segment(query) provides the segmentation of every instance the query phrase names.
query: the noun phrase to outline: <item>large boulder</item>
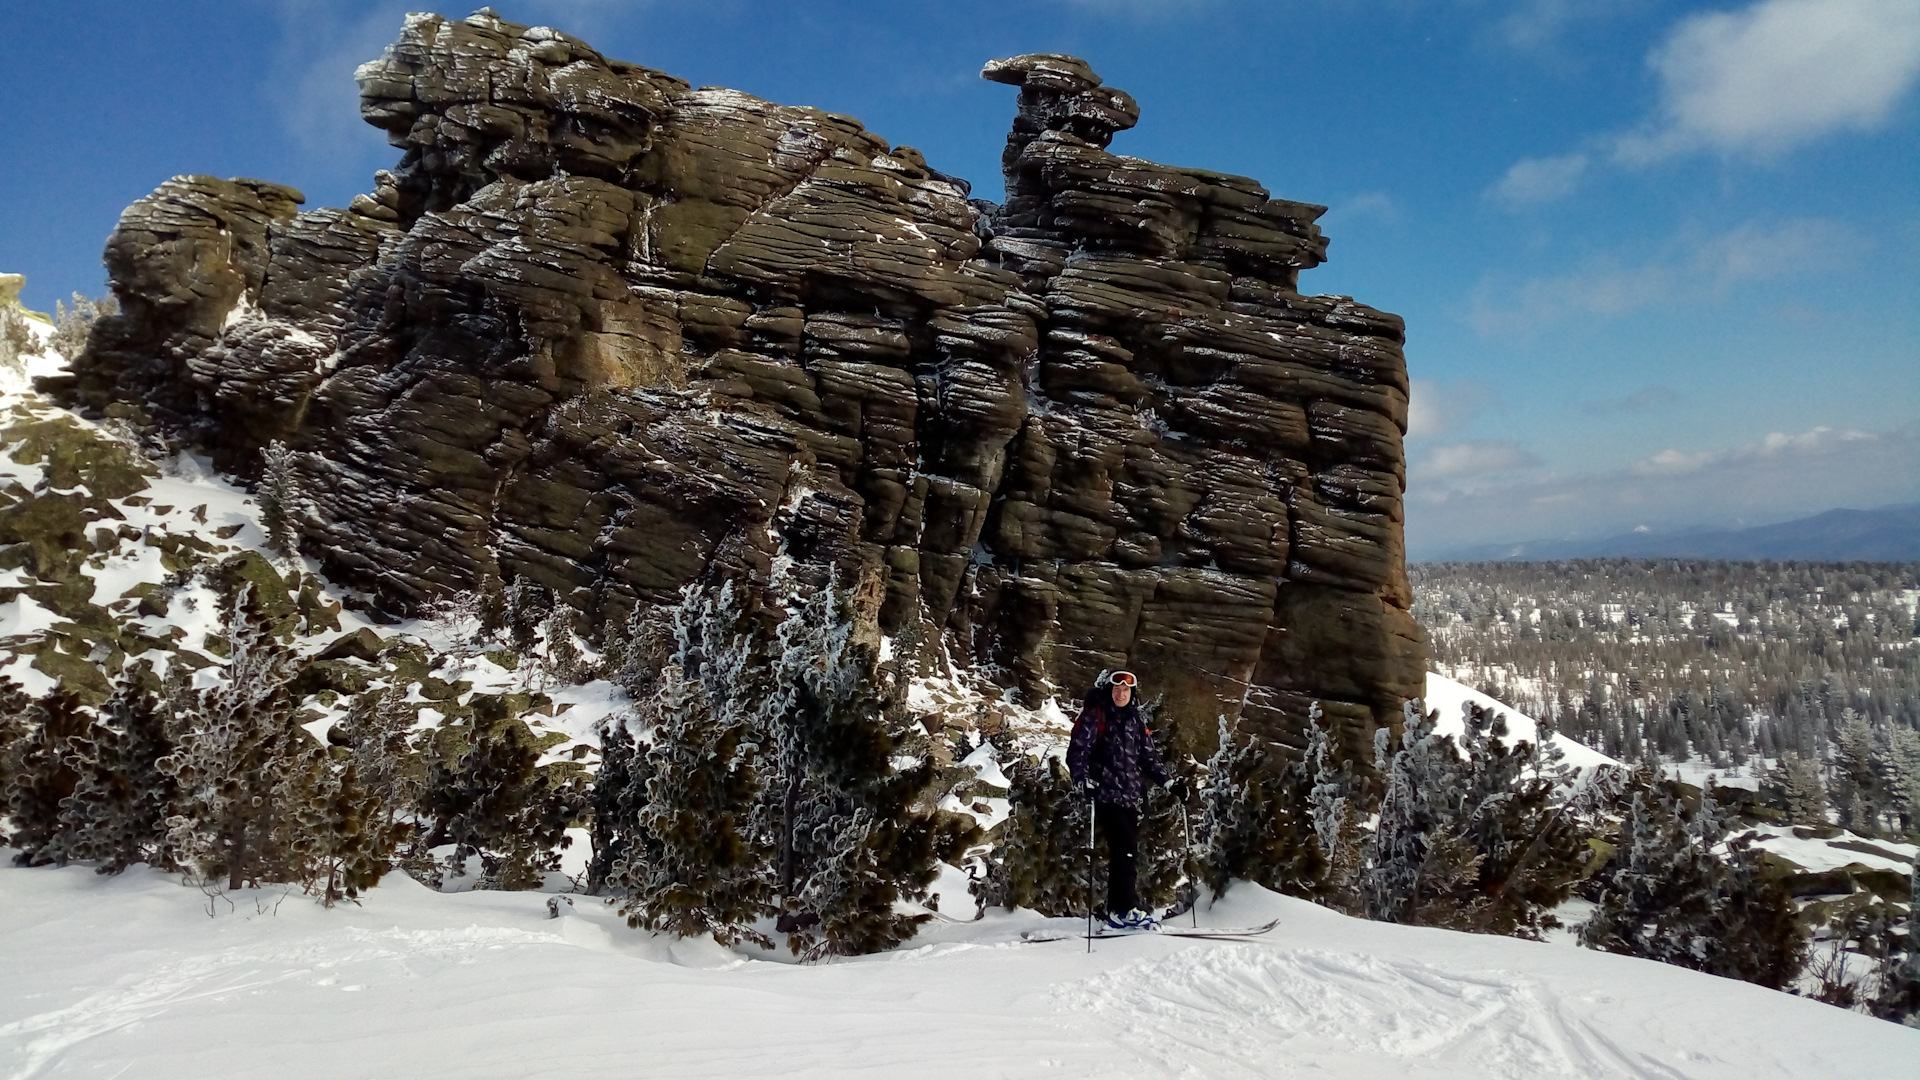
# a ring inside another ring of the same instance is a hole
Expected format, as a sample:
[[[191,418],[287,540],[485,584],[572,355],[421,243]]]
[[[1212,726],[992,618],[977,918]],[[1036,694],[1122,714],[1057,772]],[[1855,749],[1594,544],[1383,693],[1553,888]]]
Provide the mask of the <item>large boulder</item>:
[[[704,87],[604,57],[576,38],[480,13],[462,20],[410,15],[397,43],[359,71],[363,112],[403,153],[349,208],[298,212],[299,193],[259,181],[179,176],[127,210],[106,251],[121,314],[104,319],[71,374],[50,387],[78,404],[158,426],[246,475],[268,441],[292,446],[301,497],[291,509],[306,549],[383,608],[404,613],[447,593],[525,579],[556,591],[594,631],[706,574],[766,580],[779,557],[872,584],[881,630],[918,624],[1028,697],[1074,693],[1105,667],[1135,667],[1194,749],[1203,749],[1223,713],[1296,747],[1308,702],[1321,699],[1355,751],[1420,688],[1425,651],[1409,606],[1401,528],[1408,387],[1401,320],[1344,298],[1301,295],[1297,275],[1324,260],[1323,207],[1277,199],[1253,179],[1117,156],[1106,148],[1140,108],[1076,58],[1040,54],[990,62],[984,77],[1020,88],[1005,156],[1006,204],[971,201],[969,186],[846,117]]]

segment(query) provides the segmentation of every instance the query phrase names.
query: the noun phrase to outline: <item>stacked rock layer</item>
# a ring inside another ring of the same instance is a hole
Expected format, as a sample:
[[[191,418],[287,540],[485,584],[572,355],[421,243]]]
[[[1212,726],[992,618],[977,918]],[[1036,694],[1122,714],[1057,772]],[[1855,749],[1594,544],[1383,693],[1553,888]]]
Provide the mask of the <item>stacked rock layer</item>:
[[[363,112],[404,154],[347,208],[297,212],[299,193],[264,181],[177,177],[126,210],[105,255],[122,314],[104,321],[72,373],[51,388],[86,408],[125,415],[211,453],[221,467],[249,475],[269,441],[295,449],[303,547],[386,611],[522,578],[557,590],[591,633],[717,573],[767,581],[778,560],[866,583],[880,629],[937,631],[949,654],[1029,696],[1075,692],[1103,668],[1133,667],[1194,749],[1211,742],[1219,714],[1297,748],[1309,701],[1319,700],[1354,754],[1422,688],[1425,647],[1411,616],[1401,534],[1407,384],[1401,320],[1344,298],[1301,295],[1297,275],[1324,260],[1319,207],[1275,199],[1254,180],[1113,155],[1105,147],[1139,110],[1077,58],[1037,54],[989,63],[984,77],[1019,87],[1018,115],[1004,155],[1007,203],[969,201],[969,187],[845,117],[685,82],[601,55],[565,33],[510,24],[484,11],[462,21],[412,15],[395,45],[358,72]]]

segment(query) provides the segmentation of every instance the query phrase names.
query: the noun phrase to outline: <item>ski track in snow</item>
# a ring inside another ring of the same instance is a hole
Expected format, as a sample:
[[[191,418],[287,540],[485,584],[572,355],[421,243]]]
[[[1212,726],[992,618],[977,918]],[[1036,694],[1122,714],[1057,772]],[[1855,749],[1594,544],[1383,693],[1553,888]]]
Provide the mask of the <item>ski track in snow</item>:
[[[1536,982],[1510,973],[1460,974],[1419,963],[1350,953],[1228,945],[1135,963],[1060,990],[1061,1007],[1093,1015],[1112,1027],[1114,1036],[1175,1076],[1226,1078],[1324,1073],[1343,1076],[1417,1077],[1474,1075],[1497,1078],[1671,1077],[1679,1074],[1657,1062],[1622,1053]]]
[[[112,988],[91,994],[77,1003],[0,1026],[0,1045],[18,1043],[23,1060],[8,1080],[29,1080],[68,1049],[92,1039],[197,1002],[215,1003],[294,980],[350,992],[365,989],[360,983],[343,984],[332,971],[369,968],[388,979],[418,978],[448,966],[478,963],[482,953],[520,945],[563,943],[559,936],[497,927],[472,926],[453,930],[370,930],[352,927],[306,942],[281,947],[231,947],[209,956],[187,956],[120,979]]]

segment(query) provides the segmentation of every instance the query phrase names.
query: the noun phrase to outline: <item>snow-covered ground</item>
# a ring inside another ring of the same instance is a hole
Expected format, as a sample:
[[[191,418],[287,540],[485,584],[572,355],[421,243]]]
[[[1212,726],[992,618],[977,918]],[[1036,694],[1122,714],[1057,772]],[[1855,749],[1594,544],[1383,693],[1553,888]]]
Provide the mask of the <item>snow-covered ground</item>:
[[[85,868],[22,869],[0,868],[0,1076],[9,1077],[501,1077],[1011,1077],[1664,1078],[1890,1078],[1914,1076],[1920,1032],[1755,986],[1578,948],[1359,921],[1243,884],[1201,915],[1203,925],[1243,925],[1281,918],[1273,934],[1247,944],[1150,937],[1024,945],[1022,929],[1073,930],[1077,922],[997,912],[977,922],[937,922],[900,952],[810,967],[750,958],[701,940],[675,942],[628,929],[614,911],[584,896],[551,919],[545,893],[435,894],[396,873],[355,906],[327,910],[298,895],[244,892],[213,900],[143,867],[106,879]]]

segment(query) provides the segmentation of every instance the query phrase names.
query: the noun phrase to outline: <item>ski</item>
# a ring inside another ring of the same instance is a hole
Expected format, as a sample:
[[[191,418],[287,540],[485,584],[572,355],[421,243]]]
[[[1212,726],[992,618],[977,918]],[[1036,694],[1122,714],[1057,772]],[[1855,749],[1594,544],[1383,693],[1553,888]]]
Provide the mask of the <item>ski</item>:
[[[1233,941],[1247,939],[1268,933],[1277,927],[1279,919],[1257,926],[1240,928],[1182,927],[1161,927],[1156,930],[1099,928],[1090,935],[1094,939],[1113,939],[1135,936],[1161,936]],[[1039,943],[1067,940],[1080,940],[1089,936],[1081,933],[1055,933],[1043,931],[1022,931],[1021,940],[1026,943]]]

